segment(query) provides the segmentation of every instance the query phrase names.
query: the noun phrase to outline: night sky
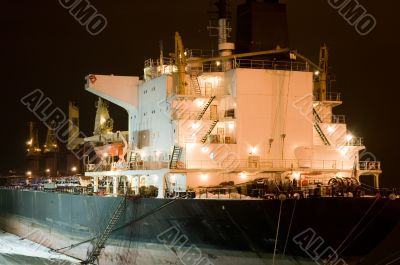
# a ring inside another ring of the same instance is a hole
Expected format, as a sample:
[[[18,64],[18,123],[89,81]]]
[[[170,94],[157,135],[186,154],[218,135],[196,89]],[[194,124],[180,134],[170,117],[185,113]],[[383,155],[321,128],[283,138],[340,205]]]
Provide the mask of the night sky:
[[[159,41],[163,40],[166,54],[172,51],[174,43],[174,31],[180,31],[186,47],[210,49],[215,47],[216,40],[209,37],[206,28],[208,21],[209,0],[167,0],[139,1],[117,0],[109,1],[91,0],[92,4],[108,19],[107,28],[97,36],[92,36],[56,0],[3,0],[0,11],[1,81],[1,138],[2,142],[0,168],[2,172],[14,169],[24,170],[25,143],[28,137],[27,121],[38,121],[20,102],[21,97],[36,89],[42,89],[48,97],[54,100],[54,106],[67,110],[69,100],[77,102],[81,111],[81,129],[88,135],[93,132],[96,96],[84,91],[85,76],[89,74],[142,75],[144,59],[157,57],[159,53]],[[377,28],[368,36],[361,36],[324,0],[287,0],[291,48],[316,61],[321,43],[326,42],[330,49],[330,64],[336,76],[336,91],[341,92],[345,104],[335,110],[335,114],[345,114],[350,131],[355,135],[363,137],[368,151],[372,152],[383,165],[384,172],[382,182],[384,186],[400,186],[400,177],[395,170],[399,163],[398,116],[398,69],[400,40],[398,36],[400,23],[398,19],[399,1],[358,0],[377,20]],[[115,122],[114,129],[127,130],[126,113],[117,107],[111,106],[111,115]],[[46,130],[43,126],[40,137],[43,145]]]

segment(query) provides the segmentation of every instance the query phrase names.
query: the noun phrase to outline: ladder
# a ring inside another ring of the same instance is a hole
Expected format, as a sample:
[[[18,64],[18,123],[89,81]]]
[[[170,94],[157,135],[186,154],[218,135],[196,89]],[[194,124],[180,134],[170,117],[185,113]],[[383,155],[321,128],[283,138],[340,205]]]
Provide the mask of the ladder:
[[[131,166],[136,167],[137,157],[138,159],[138,154],[136,152],[132,151],[129,152],[128,163],[130,168],[131,168],[133,167]]]
[[[331,145],[329,141],[323,132],[321,128],[318,123],[315,123],[314,126],[316,130],[320,136],[323,141],[325,145],[329,146]]]
[[[318,121],[316,122],[322,123],[322,120],[316,110],[313,108],[313,112],[314,118]]]
[[[214,120],[209,129],[202,139],[201,142],[202,143],[204,144],[207,140],[208,137],[211,133],[219,121],[220,120]]]
[[[116,223],[117,223],[121,216],[124,212],[126,208],[126,196],[124,196],[124,197],[118,205],[116,209],[109,220],[104,230],[97,236],[95,240],[92,244],[93,248],[89,254],[88,257],[82,264],[94,264],[94,263],[98,258],[100,256],[101,250],[105,247],[105,243],[110,236]]]
[[[170,163],[169,167],[171,168],[169,169],[175,169],[177,168],[177,164],[179,160],[182,150],[182,148],[176,145],[173,146],[173,148]]]
[[[190,76],[191,80],[191,85],[194,90],[196,96],[197,95],[201,95],[201,91],[200,86],[198,79],[198,76],[193,74],[193,75]]]
[[[313,114],[316,121],[314,124],[314,126],[317,132],[326,146],[330,146],[331,145],[328,139],[324,133],[322,129],[319,125],[321,122],[322,124],[322,120],[316,110],[313,107]]]
[[[201,120],[207,110],[213,101],[216,97],[214,96],[212,96],[206,104],[201,112],[198,114],[197,119],[197,120]]]

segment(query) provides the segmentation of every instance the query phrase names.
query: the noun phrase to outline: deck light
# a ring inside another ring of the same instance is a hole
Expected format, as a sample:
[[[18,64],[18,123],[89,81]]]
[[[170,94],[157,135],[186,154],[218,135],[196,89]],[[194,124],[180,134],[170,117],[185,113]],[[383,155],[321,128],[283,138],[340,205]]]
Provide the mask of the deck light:
[[[199,128],[200,124],[197,122],[193,122],[192,125],[192,129],[196,129]]]
[[[245,178],[246,180],[248,176],[246,172],[241,172],[240,174],[239,172],[239,177],[244,180]]]
[[[208,152],[208,148],[206,147],[202,147],[201,149],[202,153],[207,153]]]

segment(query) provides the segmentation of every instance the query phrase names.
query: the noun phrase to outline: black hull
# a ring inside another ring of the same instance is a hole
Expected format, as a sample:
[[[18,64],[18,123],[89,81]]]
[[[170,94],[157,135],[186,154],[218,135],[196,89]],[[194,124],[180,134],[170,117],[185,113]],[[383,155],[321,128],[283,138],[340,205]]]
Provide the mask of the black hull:
[[[178,252],[181,245],[186,249],[194,246],[202,250],[213,250],[207,256],[213,264],[226,264],[218,261],[218,253],[234,257],[251,253],[253,259],[269,259],[274,251],[275,241],[281,202],[277,200],[200,200],[137,199],[128,201],[128,206],[107,243],[110,247],[125,249],[137,248],[141,246],[150,245]],[[301,260],[311,260],[310,253],[320,254],[329,247],[337,251],[338,255],[350,264],[373,264],[362,258],[373,255],[376,260],[380,258],[378,248],[385,244],[385,238],[389,236],[397,238],[398,242],[389,242],[398,246],[400,235],[395,236],[390,233],[399,232],[397,226],[400,222],[400,200],[365,198],[314,198],[316,199],[283,200],[277,246],[277,257],[281,258],[285,248],[285,256]],[[69,242],[80,242],[92,237],[105,225],[107,218],[121,198],[109,198],[26,191],[0,190],[1,228],[24,237],[21,227],[14,223],[16,219],[26,227],[39,227],[54,234],[61,235],[71,241],[48,242],[49,247],[56,249],[64,246]],[[315,238],[319,237],[325,241],[319,248],[311,248],[307,251],[292,240],[296,236],[310,229],[315,232]],[[184,236],[187,240],[180,245],[171,237],[175,231],[179,231],[179,236]],[[86,245],[79,245],[81,256],[78,258],[84,259]],[[75,257],[77,252],[67,251],[71,255]],[[155,260],[147,264],[162,264]],[[123,252],[118,252],[118,257],[124,257]],[[6,221],[13,219],[13,225]],[[127,259],[125,264],[130,264],[131,260]],[[120,259],[118,264],[124,264]]]

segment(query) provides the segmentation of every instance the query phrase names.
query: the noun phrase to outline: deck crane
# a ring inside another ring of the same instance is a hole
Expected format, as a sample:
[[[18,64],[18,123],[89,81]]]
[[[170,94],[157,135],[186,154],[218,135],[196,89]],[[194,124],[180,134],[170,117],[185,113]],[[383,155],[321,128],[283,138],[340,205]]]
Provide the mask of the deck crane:
[[[181,37],[179,33],[177,31],[175,34],[175,55],[174,53],[175,58],[175,62],[177,67],[178,73],[178,94],[185,94],[185,71],[187,64],[185,52],[183,42]]]

